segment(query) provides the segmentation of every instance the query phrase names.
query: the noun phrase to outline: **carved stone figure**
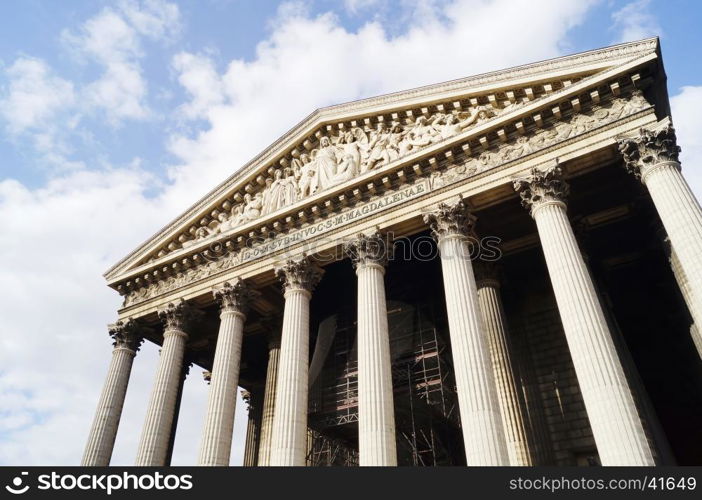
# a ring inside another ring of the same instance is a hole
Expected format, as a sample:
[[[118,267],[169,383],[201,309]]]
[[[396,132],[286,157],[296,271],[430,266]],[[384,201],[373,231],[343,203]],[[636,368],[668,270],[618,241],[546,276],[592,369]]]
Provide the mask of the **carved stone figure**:
[[[310,162],[310,158],[308,154],[305,153],[301,154],[299,159],[293,159],[293,168],[294,174],[297,178],[299,197],[304,198],[316,192],[318,188],[318,180],[315,166]]]
[[[283,171],[279,170],[275,171],[275,178],[268,188],[265,192],[262,209],[264,214],[270,213],[289,205],[297,201],[297,182],[291,170],[287,168],[285,176]]]
[[[316,173],[318,188],[324,190],[334,185],[334,179],[337,173],[337,150],[336,146],[332,145],[329,137],[325,136],[320,139],[320,147],[314,153],[314,158],[313,162]]]
[[[348,132],[340,138],[340,144],[342,145],[341,160],[337,168],[337,173],[334,178],[334,184],[341,183],[351,179],[359,174],[361,162],[361,152],[359,144],[354,136],[352,132]]]
[[[530,143],[529,137],[521,136],[515,142],[515,144],[506,147],[501,151],[500,155],[503,161],[510,161],[527,155],[534,151]]]
[[[408,134],[412,134],[413,139],[416,143],[420,143],[424,145],[427,145],[431,143],[433,137],[437,134],[436,128],[427,121],[425,116],[419,116],[412,127],[408,132]]]
[[[218,214],[216,220],[192,233],[181,234],[176,245],[186,248],[215,235],[291,205],[299,200],[347,181],[370,170],[382,167],[398,158],[414,153],[421,149],[456,136],[467,129],[515,107],[524,105],[524,101],[518,101],[502,109],[481,105],[464,112],[435,112],[431,116],[421,115],[403,125],[397,119],[388,125],[380,122],[372,130],[366,126],[354,126],[349,130],[321,135],[317,148],[293,158],[289,168],[277,169],[272,177],[268,177],[262,190],[256,193],[247,193],[242,201],[232,207],[230,212]],[[641,91],[635,90],[631,95],[617,97],[593,106],[586,112],[576,112],[553,125],[538,129],[531,135],[524,135],[509,143],[482,152],[479,156],[466,159],[464,169],[450,169],[451,175],[432,173],[432,186],[444,185],[473,174],[483,172],[508,161],[513,161],[554,144],[580,135],[602,125],[638,112],[650,106]]]
[[[385,130],[384,126],[382,122],[377,125],[376,130],[372,132],[368,148],[370,153],[363,165],[361,169],[361,173],[371,170],[379,166],[390,162],[390,158],[388,148],[390,133]]]
[[[447,114],[443,120],[443,123],[439,125],[439,136],[441,140],[450,138],[460,133],[477,119],[477,111],[462,121],[458,121],[456,115],[452,114]]]
[[[249,193],[245,194],[244,199],[244,208],[242,216],[242,222],[246,222],[251,221],[257,219],[261,215],[263,207],[263,194],[260,192],[253,196]]]

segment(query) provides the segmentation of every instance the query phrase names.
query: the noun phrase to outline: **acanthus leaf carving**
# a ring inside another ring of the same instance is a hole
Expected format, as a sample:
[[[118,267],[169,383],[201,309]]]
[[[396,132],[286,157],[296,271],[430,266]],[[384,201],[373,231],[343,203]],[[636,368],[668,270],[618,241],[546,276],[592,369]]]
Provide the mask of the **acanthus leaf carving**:
[[[166,331],[177,331],[184,334],[187,327],[187,324],[193,314],[193,312],[188,304],[185,300],[181,299],[177,301],[168,303],[166,306],[158,311],[158,315],[164,325]]]
[[[423,217],[424,221],[430,228],[433,237],[438,241],[445,237],[456,236],[467,236],[471,235],[476,219],[469,211],[466,201],[462,198],[459,198],[452,202],[439,203],[431,212],[426,213]]]
[[[657,164],[665,162],[679,162],[680,148],[677,144],[675,131],[673,125],[668,125],[658,130],[641,129],[638,137],[619,140],[619,150],[622,155],[626,169],[638,178],[644,177],[647,170]]]
[[[540,170],[536,168],[532,169],[529,176],[514,180],[513,185],[515,190],[520,196],[523,206],[528,209],[533,216],[535,211],[546,204],[557,203],[563,204],[569,194],[569,186],[563,177],[562,169],[557,162],[554,166],[545,170]]]
[[[250,304],[259,295],[258,291],[253,290],[242,278],[238,278],[232,282],[227,282],[213,290],[214,299],[219,302],[222,312],[231,311],[246,314]]]
[[[120,320],[113,324],[108,325],[108,333],[113,340],[113,348],[125,348],[137,353],[143,341],[143,335],[141,326],[134,320],[130,318],[125,320]]]
[[[368,235],[361,233],[356,237],[344,243],[343,248],[344,252],[351,260],[355,269],[367,265],[378,265],[384,267],[390,258],[391,244],[387,241],[387,237],[377,232]]]
[[[320,268],[307,257],[304,257],[296,260],[291,259],[280,265],[275,268],[275,273],[282,283],[285,291],[294,290],[303,290],[309,292],[313,290],[321,279],[324,271]]]

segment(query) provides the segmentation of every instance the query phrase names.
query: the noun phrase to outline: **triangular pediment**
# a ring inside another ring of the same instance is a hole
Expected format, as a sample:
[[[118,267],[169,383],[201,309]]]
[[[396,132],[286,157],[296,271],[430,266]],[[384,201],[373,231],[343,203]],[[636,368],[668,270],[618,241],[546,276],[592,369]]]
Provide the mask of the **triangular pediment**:
[[[411,161],[424,151],[452,146],[456,140],[474,133],[476,144],[487,143],[492,135],[502,141],[506,136],[502,123],[508,122],[519,131],[519,116],[528,116],[530,121],[539,120],[539,110],[564,99],[574,108],[579,107],[578,95],[592,91],[607,82],[616,94],[617,76],[657,59],[658,41],[654,38],[541,62],[477,76],[325,108],[315,111],[183,214],[114,266],[105,275],[112,286],[137,271],[159,266],[191,251],[256,222],[271,220],[311,198],[320,197],[339,186],[347,186],[370,172],[379,171],[406,160]]]

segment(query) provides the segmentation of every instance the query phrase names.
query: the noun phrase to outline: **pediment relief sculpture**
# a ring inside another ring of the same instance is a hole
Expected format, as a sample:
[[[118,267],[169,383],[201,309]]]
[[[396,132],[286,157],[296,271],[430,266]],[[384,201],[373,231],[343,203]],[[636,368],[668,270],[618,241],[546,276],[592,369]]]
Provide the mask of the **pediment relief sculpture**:
[[[400,158],[423,148],[450,138],[473,126],[484,122],[496,116],[505,110],[483,105],[465,111],[439,112],[429,116],[422,115],[413,120],[408,119],[404,124],[394,121],[387,125],[380,121],[374,129],[368,126],[359,126],[322,136],[317,147],[294,158],[288,167],[275,170],[273,176],[266,179],[264,189],[255,193],[246,193],[242,202],[232,207],[229,213],[221,212],[209,225],[200,227],[195,230],[190,240],[181,241],[184,249],[204,240],[289,206],[307,197],[334,187],[369,171],[380,168]]]
[[[369,171],[379,169],[398,159],[451,138],[473,127],[539,99],[546,98],[558,90],[577,82],[586,74],[571,79],[479,96],[401,110],[382,115],[330,124],[319,130],[295,146],[277,163],[270,166],[253,181],[244,186],[229,199],[210,213],[203,214],[200,220],[141,262],[151,262],[181,248],[191,247],[217,235],[292,205],[301,200],[331,188]]]
[[[380,121],[373,127],[369,124],[331,130],[318,138],[317,146],[294,154],[291,161],[280,167],[269,169],[270,175],[260,181],[262,188],[254,192],[246,192],[239,203],[226,203],[224,209],[214,211],[211,218],[202,220],[200,227],[192,226],[150,260],[154,260],[180,248],[188,248],[233,229],[290,206],[306,198],[334,187],[369,171],[381,168],[398,159],[451,138],[477,125],[524,105],[528,100],[501,101],[500,107],[477,104],[464,110],[440,111],[407,118],[402,122],[399,118],[388,123]],[[529,154],[530,150],[551,139],[562,140],[571,135],[575,135],[588,128],[588,120],[601,119],[600,115],[589,118],[577,112],[572,119],[556,132],[550,131],[532,142],[522,138],[500,158],[502,162]],[[628,113],[638,106],[643,96],[639,93],[621,103],[620,116]],[[493,163],[492,153],[487,152],[475,160],[484,166]],[[474,167],[480,171],[480,164]],[[556,134],[553,138],[547,135]],[[604,116],[604,110],[599,113]]]
[[[539,129],[528,135],[521,136],[496,148],[485,150],[460,163],[432,173],[430,177],[431,189],[437,189],[460,181],[511,161],[516,160],[648,108],[650,105],[641,92],[637,90],[627,97],[619,97],[593,106],[589,109]],[[226,251],[219,255],[217,243],[213,243],[202,255],[204,259],[202,264],[184,270],[180,273],[130,291],[125,295],[124,306],[133,305],[203,279],[237,265],[238,251]],[[296,166],[290,166],[293,174],[286,177],[278,170],[275,178],[260,195],[247,194],[243,203],[234,207],[230,216],[222,215],[212,227],[204,226],[198,229],[203,239],[210,238],[216,242],[216,235],[227,230],[246,217],[259,218],[269,203],[293,202],[300,193],[291,187],[301,185],[293,183]],[[373,157],[371,148],[358,140],[348,142],[339,135],[332,139],[320,140],[319,152],[310,155],[306,162],[301,158],[298,166],[301,172],[314,168],[328,168],[327,173],[349,168],[360,171]],[[344,147],[355,143],[358,147],[359,156],[348,155],[344,159],[340,152],[354,151]],[[412,124],[418,127],[429,127],[429,120],[417,120]],[[437,132],[427,129],[419,130],[429,138]],[[361,144],[365,145],[365,154],[361,154]],[[312,162],[320,158],[324,158],[318,165]],[[344,165],[343,161],[350,161],[351,165]],[[409,133],[403,128],[399,129],[405,134]],[[369,136],[367,145],[372,143]],[[316,177],[316,173],[309,178]]]

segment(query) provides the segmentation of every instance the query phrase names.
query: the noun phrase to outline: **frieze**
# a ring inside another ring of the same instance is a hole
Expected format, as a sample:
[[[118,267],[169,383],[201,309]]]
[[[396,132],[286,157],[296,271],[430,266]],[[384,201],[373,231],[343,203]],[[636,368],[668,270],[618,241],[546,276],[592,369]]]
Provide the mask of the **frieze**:
[[[266,256],[290,247],[313,237],[319,237],[346,225],[369,217],[389,208],[426,194],[430,189],[429,179],[420,179],[414,184],[406,186],[393,193],[387,194],[339,213],[290,233],[278,235],[272,238],[260,241],[251,239],[246,247],[238,251],[219,252],[216,248],[204,253],[210,258],[203,265],[189,269],[180,274],[128,293],[125,297],[124,307],[136,304],[234,267]]]
[[[109,270],[107,274],[116,272],[131,259],[140,264],[150,262],[182,247],[182,242],[191,240],[199,226],[209,226],[212,220],[217,220],[220,211],[230,212],[231,204],[241,202],[245,193],[253,193],[259,189],[258,184],[276,169],[281,147],[286,148],[293,146],[290,139],[300,136],[303,128],[314,122],[323,122],[337,115],[352,112],[357,116],[362,115],[366,109],[375,111],[379,107],[394,106],[395,110],[385,109],[386,124],[398,111],[403,117],[406,109],[396,109],[400,105],[409,101],[415,109],[415,117],[422,104],[419,99],[426,96],[443,95],[449,108],[456,104],[455,100],[464,98],[456,95],[456,91],[489,86],[496,82],[518,79],[547,72],[560,73],[556,80],[562,79],[566,85],[584,79],[595,78],[600,70],[590,66],[595,62],[601,70],[605,61],[632,59],[645,55],[653,55],[658,43],[656,38],[644,40],[595,50],[461,79],[318,109],[289,131],[282,135],[268,148],[249,162],[185,213],[160,230],[161,234],[171,232],[187,220],[191,220],[195,211],[199,212],[198,222],[155,250],[149,250],[146,244],[133,251]],[[207,206],[212,204],[216,198],[231,190],[237,180],[263,168],[268,163],[268,169],[225,199],[213,210],[207,212]],[[485,104],[485,97],[497,98],[497,108],[503,107],[506,95],[512,102],[515,92],[485,89],[486,94],[480,99],[480,104]],[[573,70],[579,67],[585,68],[575,76]],[[382,121],[382,117],[371,117],[371,122]],[[307,138],[316,144],[316,138],[311,135]],[[532,85],[531,90],[536,91],[541,87]],[[325,125],[329,129],[342,124]],[[563,74],[567,69],[571,70],[569,75]],[[313,134],[318,137],[322,129]],[[558,86],[560,81],[551,81]],[[287,159],[291,159],[288,150]],[[202,230],[200,236],[207,232]]]
[[[619,97],[601,105],[595,105],[586,112],[573,114],[568,120],[555,123],[553,126],[540,129],[530,136],[520,136],[512,143],[505,144],[492,150],[487,150],[475,155],[463,163],[454,165],[445,170],[432,173],[431,178],[431,189],[437,189],[518,159],[522,159],[530,154],[541,151],[553,145],[583,134],[599,127],[636,113],[651,106],[640,91],[634,91],[629,98]]]
[[[402,123],[394,121],[386,125],[380,121],[373,130],[368,126],[359,126],[320,136],[319,146],[292,159],[289,166],[275,171],[272,177],[265,178],[265,187],[254,193],[246,193],[242,201],[226,211],[220,211],[208,224],[190,229],[190,234],[181,234],[178,239],[181,248],[187,248],[217,237],[235,228],[281,210],[319,192],[325,191],[365,173],[382,167],[403,157],[448,139],[476,125],[480,124],[522,105],[524,102],[516,102],[503,108],[495,108],[487,105],[474,107],[466,111],[439,112]],[[628,107],[634,109],[646,100],[638,92],[630,99],[614,100],[619,106],[615,113],[603,107],[593,110],[592,115],[576,113],[570,121],[559,124],[556,130],[548,130],[534,138],[520,137],[513,144],[496,152],[486,151],[466,165],[468,172],[472,168],[478,171],[500,163],[525,156],[535,149],[541,149],[544,143],[561,141],[590,129],[596,122],[628,114]],[[172,245],[171,251],[177,249],[178,245]]]
[[[617,97],[608,102],[594,105],[588,110],[573,114],[567,119],[539,129],[530,135],[519,136],[516,140],[502,144],[498,147],[476,153],[464,161],[433,172],[427,178],[419,178],[412,184],[336,214],[331,215],[322,220],[293,231],[260,241],[252,240],[245,247],[238,250],[219,253],[221,247],[213,236],[211,248],[203,253],[202,264],[181,271],[177,274],[128,292],[125,296],[124,308],[158,296],[234,267],[266,256],[312,238],[316,238],[349,223],[359,220],[427,193],[461,181],[489,170],[538,152],[564,141],[581,135],[599,127],[639,112],[651,106],[640,91],[635,91],[628,97]]]

